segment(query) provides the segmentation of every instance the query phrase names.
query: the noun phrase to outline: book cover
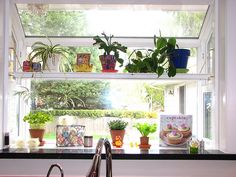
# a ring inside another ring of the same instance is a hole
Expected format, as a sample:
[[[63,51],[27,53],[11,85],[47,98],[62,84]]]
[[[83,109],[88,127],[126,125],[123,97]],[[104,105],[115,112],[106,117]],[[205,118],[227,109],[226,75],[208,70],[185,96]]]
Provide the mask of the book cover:
[[[159,145],[160,147],[175,148],[187,148],[187,142],[190,138],[191,140],[192,132],[192,116],[190,115],[161,115],[160,118],[159,138],[160,140]]]

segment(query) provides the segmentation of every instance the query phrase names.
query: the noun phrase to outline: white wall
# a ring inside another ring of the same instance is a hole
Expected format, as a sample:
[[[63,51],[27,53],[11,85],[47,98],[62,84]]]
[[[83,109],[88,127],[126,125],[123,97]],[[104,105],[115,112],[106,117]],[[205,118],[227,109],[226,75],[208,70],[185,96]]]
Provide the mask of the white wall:
[[[117,176],[142,177],[146,176],[155,177],[235,177],[236,171],[236,161],[211,161],[203,160],[205,161],[187,160],[123,160],[113,160],[113,176]],[[83,160],[79,159],[73,160],[63,160],[57,159],[53,160],[33,159],[29,160],[21,159],[22,160],[16,159],[0,159],[0,176],[6,175],[19,176],[33,175],[38,176],[46,176],[47,171],[51,164],[56,163],[60,164],[64,170],[65,176],[67,177],[72,175],[78,177],[85,176],[91,164],[92,160]],[[105,160],[102,160],[101,176],[105,176]],[[54,170],[55,174],[58,174],[58,170]]]
[[[218,14],[218,17],[216,17],[216,21],[219,21],[219,23],[216,22],[216,48],[215,52],[218,59],[217,66],[218,64],[217,70],[216,77],[219,81],[218,85],[219,87],[219,91],[217,96],[219,97],[218,102],[218,109],[217,109],[219,116],[219,124],[216,130],[219,136],[219,142],[218,142],[220,150],[230,153],[236,153],[235,129],[236,119],[236,105],[235,107],[236,99],[236,95],[234,92],[236,89],[235,75],[236,73],[235,67],[236,61],[235,57],[236,55],[236,49],[235,45],[236,37],[235,30],[236,32],[236,23],[234,18],[236,15],[236,0],[216,0],[216,10]]]
[[[235,129],[236,121],[236,92],[235,94],[236,88],[236,77],[235,79],[236,71],[235,67],[236,65],[236,47],[235,43],[236,39],[236,23],[235,19],[236,15],[236,1],[234,0],[226,0],[225,9],[225,15],[224,22],[222,19],[222,23],[226,22],[225,23],[225,28],[221,30],[225,30],[225,39],[222,35],[221,41],[218,41],[222,43],[225,41],[225,55],[226,56],[222,55],[221,56],[220,60],[225,60],[225,84],[221,84],[220,83],[221,87],[225,87],[226,93],[226,98],[224,107],[225,105],[225,115],[221,117],[221,122],[223,126],[223,127],[220,125],[222,133],[221,140],[220,142],[224,151],[232,153],[236,153],[236,139],[235,135],[236,127]],[[224,8],[221,5],[220,8]]]
[[[9,28],[10,30],[10,21],[8,13],[9,13],[9,7],[10,1],[6,0],[1,0],[0,3],[0,52],[0,133],[1,131],[0,140],[0,148],[2,148],[3,144],[3,135],[7,130],[7,122],[6,120],[8,116],[7,115],[7,110],[8,106],[7,106],[8,86],[8,61],[9,53],[8,53],[10,33]]]
[[[3,135],[2,131],[3,133],[3,116],[2,112],[3,108],[2,106],[3,106],[2,100],[3,96],[3,81],[2,83],[3,77],[3,62],[4,54],[3,49],[4,45],[3,34],[4,25],[3,24],[3,15],[4,9],[3,11],[4,5],[4,1],[0,1],[0,148],[2,148]]]

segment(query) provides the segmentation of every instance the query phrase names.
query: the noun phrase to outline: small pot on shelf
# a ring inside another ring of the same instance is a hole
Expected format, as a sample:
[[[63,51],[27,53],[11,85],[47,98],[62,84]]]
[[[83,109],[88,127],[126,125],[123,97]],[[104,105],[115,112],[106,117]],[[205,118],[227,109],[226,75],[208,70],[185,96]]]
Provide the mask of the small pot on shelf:
[[[125,136],[125,130],[110,130],[110,132],[112,139],[112,145],[115,146],[116,145],[115,141],[116,142],[118,136],[119,138],[119,139],[123,145],[124,134]]]
[[[39,111],[31,111],[30,113],[24,116],[23,121],[29,123],[30,127],[29,131],[31,138],[38,138],[40,143],[40,146],[43,146],[45,142],[43,140],[44,133],[45,131],[45,127],[46,123],[51,121],[54,118],[51,115],[45,112]]]
[[[188,59],[190,55],[190,50],[188,49],[174,49],[173,53],[170,55],[170,59],[173,63],[174,67],[175,65],[176,71],[177,72],[181,73],[188,72],[187,66],[188,62]]]
[[[152,133],[156,132],[157,128],[157,124],[155,123],[151,124],[147,123],[138,123],[133,126],[139,131],[142,136],[140,138],[140,143],[139,148],[142,150],[146,150],[150,149],[151,145],[149,143],[149,136],[147,136],[151,133]]]
[[[125,134],[125,128],[126,128],[128,124],[129,123],[121,119],[115,119],[117,120],[112,120],[108,122],[108,125],[109,127],[112,140],[112,145],[118,147],[122,147],[123,143],[123,141]]]
[[[114,71],[115,73],[116,69],[115,71],[116,64],[116,60],[114,55],[100,55],[99,57],[102,67],[102,71],[105,72]]]
[[[43,68],[44,71],[51,72],[59,72],[60,70],[59,71],[60,59],[61,59],[60,55],[55,55],[52,57],[47,59],[47,60],[45,64],[45,68]]]
[[[141,136],[143,137],[140,137],[140,143],[139,148],[142,150],[146,150],[150,149],[151,145],[149,143],[149,137],[145,136]]]
[[[149,145],[149,137],[145,136],[141,136],[143,137],[140,137],[140,145]]]
[[[40,143],[40,146],[44,145],[44,141],[43,140],[45,129],[29,129],[29,131],[31,138],[38,138]]]
[[[119,52],[121,52],[126,53],[127,49],[127,47],[123,45],[116,41],[113,41],[113,35],[107,35],[103,32],[104,33],[101,33],[103,37],[99,36],[98,35],[93,37],[94,38],[92,39],[96,41],[92,44],[100,47],[98,48],[104,50],[104,51],[103,55],[100,55],[99,58],[101,62],[102,66],[102,72],[117,72],[117,70],[115,70],[116,62],[117,60],[121,65],[119,66],[123,66],[123,59],[119,57]]]

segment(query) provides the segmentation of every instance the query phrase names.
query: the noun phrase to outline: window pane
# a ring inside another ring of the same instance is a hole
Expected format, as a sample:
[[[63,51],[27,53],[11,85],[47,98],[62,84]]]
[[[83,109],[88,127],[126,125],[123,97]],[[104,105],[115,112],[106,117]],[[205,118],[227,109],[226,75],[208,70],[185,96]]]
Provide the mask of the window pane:
[[[212,93],[210,92],[205,92],[203,95],[203,120],[204,130],[203,134],[204,132],[204,137],[207,138],[211,139],[212,137]]]
[[[123,118],[129,122],[126,133],[125,144],[136,140],[138,143],[139,132],[132,128],[134,124],[141,121],[152,122],[158,122],[159,113],[174,114],[179,114],[181,113],[178,108],[180,101],[181,93],[177,91],[179,88],[179,84],[175,84],[170,81],[162,82],[164,81],[116,80],[63,80],[59,80],[55,81],[51,80],[37,80],[39,79],[30,81],[30,86],[28,86],[27,97],[16,95],[16,99],[20,99],[22,104],[28,104],[20,106],[25,110],[20,115],[21,122],[23,118],[30,110],[40,110],[49,111],[54,114],[55,120],[47,126],[46,135],[47,142],[53,142],[55,146],[55,130],[59,116],[69,115],[74,117],[77,125],[86,125],[86,134],[93,135],[95,139],[101,137],[106,137],[110,138],[109,130],[107,124],[108,121],[115,118]],[[196,103],[196,101],[192,95],[196,95],[197,89],[196,91],[197,84],[186,84],[186,104],[189,105],[193,102]],[[186,113],[196,117],[197,104],[191,106],[193,107],[186,107]],[[158,133],[151,134],[151,139],[158,143]],[[23,98],[29,98],[27,101]],[[21,91],[25,90],[21,87]]]
[[[215,41],[214,42],[215,38],[214,40],[214,34],[211,34],[211,36],[208,42],[207,47],[207,73],[213,73],[213,69],[215,57],[215,51],[214,47]]]
[[[26,36],[91,36],[98,35],[104,31],[108,34],[112,34],[116,36],[131,37],[151,37],[155,34],[159,34],[159,29],[163,36],[190,37],[198,37],[206,15],[208,6],[206,5],[174,5],[176,6],[168,5],[128,5],[92,5],[48,4],[17,4],[17,6]]]
[[[180,105],[179,109],[181,114],[185,114],[185,106],[186,108],[185,103],[185,86],[181,86],[180,88],[179,86],[179,105]]]

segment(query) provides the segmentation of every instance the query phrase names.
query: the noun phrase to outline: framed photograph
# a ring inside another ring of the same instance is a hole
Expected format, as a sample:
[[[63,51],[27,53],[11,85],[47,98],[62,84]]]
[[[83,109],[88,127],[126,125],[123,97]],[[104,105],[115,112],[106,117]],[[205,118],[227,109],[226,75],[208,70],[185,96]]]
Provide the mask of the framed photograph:
[[[90,63],[90,58],[91,54],[89,53],[78,53],[77,56],[77,65],[81,65],[84,64],[89,65]]]

